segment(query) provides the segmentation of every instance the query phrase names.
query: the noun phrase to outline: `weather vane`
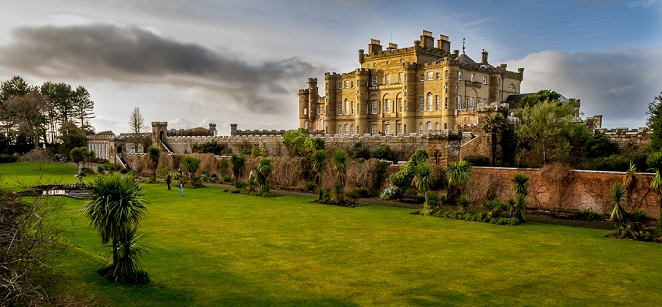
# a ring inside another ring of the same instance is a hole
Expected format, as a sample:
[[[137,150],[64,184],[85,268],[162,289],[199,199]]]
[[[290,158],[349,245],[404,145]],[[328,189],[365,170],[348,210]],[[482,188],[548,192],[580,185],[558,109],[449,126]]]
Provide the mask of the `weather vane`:
[[[465,51],[465,42],[466,38],[463,38],[462,43],[462,52],[464,55]]]

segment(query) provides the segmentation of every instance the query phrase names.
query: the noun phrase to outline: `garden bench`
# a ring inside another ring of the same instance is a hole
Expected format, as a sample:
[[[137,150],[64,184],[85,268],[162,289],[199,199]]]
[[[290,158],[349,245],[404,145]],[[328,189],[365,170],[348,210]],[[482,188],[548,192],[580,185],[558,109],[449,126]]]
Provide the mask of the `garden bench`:
[[[402,202],[408,203],[412,203],[417,204],[422,202],[420,197],[418,195],[414,194],[404,194],[400,200]]]
[[[562,218],[568,218],[573,217],[571,218],[576,219],[577,214],[579,214],[579,209],[563,208],[555,208],[550,211],[550,215],[553,217]]]

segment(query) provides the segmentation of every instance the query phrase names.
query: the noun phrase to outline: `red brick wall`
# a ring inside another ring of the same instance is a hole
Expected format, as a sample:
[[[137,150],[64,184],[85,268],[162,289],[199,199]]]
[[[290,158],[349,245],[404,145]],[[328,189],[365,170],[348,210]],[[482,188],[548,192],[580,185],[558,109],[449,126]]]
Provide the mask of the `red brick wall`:
[[[512,179],[516,173],[521,172],[529,176],[529,197],[527,201],[527,206],[545,209],[558,208],[574,208],[582,210],[590,210],[595,212],[609,214],[613,207],[611,203],[611,185],[616,182],[623,182],[624,172],[573,171],[573,179],[568,185],[555,187],[547,183],[539,169],[525,169],[474,167],[469,181],[465,190],[467,195],[474,200],[479,201],[490,193],[502,201],[506,201],[514,196]],[[629,210],[638,209],[646,213],[651,217],[657,218],[659,214],[659,209],[657,201],[657,194],[649,188],[653,175],[649,173],[639,173],[639,183],[633,194],[633,201],[625,206]]]

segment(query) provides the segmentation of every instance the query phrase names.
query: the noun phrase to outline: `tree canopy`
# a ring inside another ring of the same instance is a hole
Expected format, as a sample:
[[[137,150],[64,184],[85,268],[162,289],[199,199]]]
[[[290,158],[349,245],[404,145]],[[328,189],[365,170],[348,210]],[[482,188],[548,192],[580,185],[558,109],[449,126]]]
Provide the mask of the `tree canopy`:
[[[659,151],[662,147],[662,90],[658,96],[654,97],[653,101],[648,104],[648,109],[647,113],[649,116],[647,120],[647,125],[652,131],[650,137],[650,141],[649,150],[654,151]]]
[[[544,102],[549,102],[558,101],[561,96],[560,94],[556,92],[551,90],[545,89],[546,90],[541,90],[535,93],[531,93],[529,94],[523,95],[518,106],[520,108],[531,107],[539,103]]]

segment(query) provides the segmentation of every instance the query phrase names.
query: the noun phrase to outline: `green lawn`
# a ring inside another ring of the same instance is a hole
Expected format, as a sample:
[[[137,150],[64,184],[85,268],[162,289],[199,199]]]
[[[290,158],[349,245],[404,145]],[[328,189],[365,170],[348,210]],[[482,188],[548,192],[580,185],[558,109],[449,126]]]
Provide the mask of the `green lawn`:
[[[662,298],[662,245],[605,238],[607,231],[532,223],[516,226],[504,226],[411,215],[408,209],[374,206],[350,208],[313,204],[309,198],[291,197],[264,198],[225,193],[217,188],[187,189],[183,198],[176,190],[168,191],[164,184],[143,185],[149,202],[148,213],[142,225],[143,240],[151,249],[142,261],[153,282],[144,286],[119,286],[103,280],[95,272],[104,262],[106,250],[101,245],[98,236],[79,212],[83,202],[65,198],[61,222],[65,231],[64,238],[75,246],[56,269],[63,275],[67,291],[75,295],[92,296],[100,303],[120,306],[133,305],[171,306],[208,305],[397,305],[658,305]],[[0,164],[0,174],[13,167]],[[27,175],[28,171],[14,173]]]

